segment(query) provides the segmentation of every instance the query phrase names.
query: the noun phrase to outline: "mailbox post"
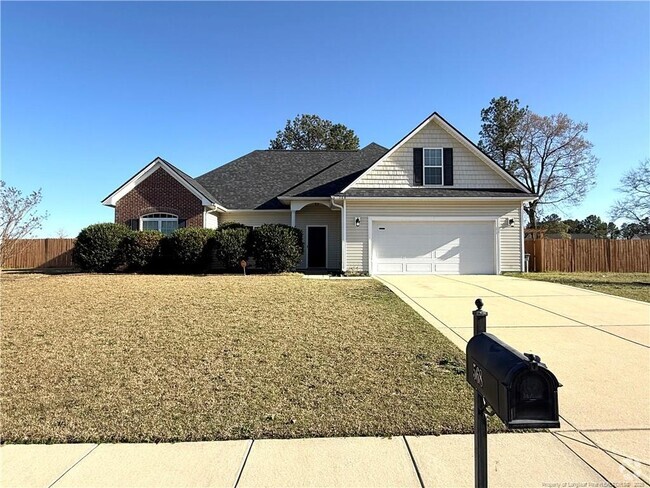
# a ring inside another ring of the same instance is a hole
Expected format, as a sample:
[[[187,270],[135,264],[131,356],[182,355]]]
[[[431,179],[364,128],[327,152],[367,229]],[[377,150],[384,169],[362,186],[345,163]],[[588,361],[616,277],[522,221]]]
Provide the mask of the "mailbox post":
[[[487,426],[486,415],[497,415],[509,429],[555,428],[560,427],[557,389],[561,386],[555,376],[535,354],[523,354],[486,331],[486,322],[487,312],[482,310],[483,304],[482,299],[477,299],[475,303],[477,308],[473,313],[474,336],[469,340],[466,350],[466,380],[475,389],[474,404],[474,430],[475,488],[488,488],[487,453]]]
[[[475,478],[475,488],[487,488],[488,484],[487,479],[488,474],[487,467],[487,423],[485,411],[485,400],[478,390],[474,391],[474,444]],[[482,310],[483,303],[480,298],[475,301],[477,309],[473,311],[473,330],[474,336],[486,332],[486,322],[487,312]]]

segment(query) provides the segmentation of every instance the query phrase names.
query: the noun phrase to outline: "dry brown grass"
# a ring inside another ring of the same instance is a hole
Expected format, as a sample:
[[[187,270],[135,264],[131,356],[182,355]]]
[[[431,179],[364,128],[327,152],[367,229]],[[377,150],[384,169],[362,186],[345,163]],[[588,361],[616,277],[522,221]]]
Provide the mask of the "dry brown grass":
[[[587,289],[604,293],[646,302],[650,302],[650,274],[646,273],[627,273],[579,272],[545,272],[543,273],[510,273],[508,274],[528,279],[553,282]]]
[[[472,431],[471,395],[463,374],[464,355],[380,283],[373,281],[306,280],[299,276],[182,276],[2,274],[2,369],[0,417],[3,442],[170,441],[323,436],[426,434]]]

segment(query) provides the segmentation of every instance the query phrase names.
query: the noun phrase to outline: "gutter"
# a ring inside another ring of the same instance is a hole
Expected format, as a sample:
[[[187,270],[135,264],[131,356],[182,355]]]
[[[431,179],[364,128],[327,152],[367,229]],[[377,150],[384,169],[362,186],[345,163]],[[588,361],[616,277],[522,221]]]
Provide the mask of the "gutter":
[[[495,196],[487,197],[414,197],[406,196],[384,197],[368,196],[370,197],[352,196],[347,196],[346,199],[354,200],[385,201],[393,201],[397,200],[408,201],[449,201],[460,202],[469,200],[472,201],[531,201],[537,198],[536,196],[527,195],[525,196],[515,196],[499,197]]]

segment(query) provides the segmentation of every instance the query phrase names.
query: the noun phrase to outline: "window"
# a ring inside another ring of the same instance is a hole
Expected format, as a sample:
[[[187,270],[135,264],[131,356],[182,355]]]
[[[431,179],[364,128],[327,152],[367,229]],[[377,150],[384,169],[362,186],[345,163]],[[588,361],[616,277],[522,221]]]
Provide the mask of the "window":
[[[423,150],[424,180],[424,185],[443,185],[443,148],[426,148]]]
[[[157,213],[153,214],[149,214],[141,217],[141,230],[156,230],[161,232],[166,235],[168,235],[178,228],[178,217],[174,215],[165,213]]]

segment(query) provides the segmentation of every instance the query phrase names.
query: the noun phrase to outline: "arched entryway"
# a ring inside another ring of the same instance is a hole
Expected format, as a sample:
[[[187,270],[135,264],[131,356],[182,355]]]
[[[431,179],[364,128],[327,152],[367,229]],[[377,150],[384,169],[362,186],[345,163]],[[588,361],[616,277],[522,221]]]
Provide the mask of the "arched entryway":
[[[300,208],[293,207],[295,214],[294,226],[302,231],[303,235],[304,252],[302,261],[299,267],[303,269],[316,270],[341,270],[341,212],[337,209],[330,206],[329,202],[311,202],[303,205],[301,201]]]

